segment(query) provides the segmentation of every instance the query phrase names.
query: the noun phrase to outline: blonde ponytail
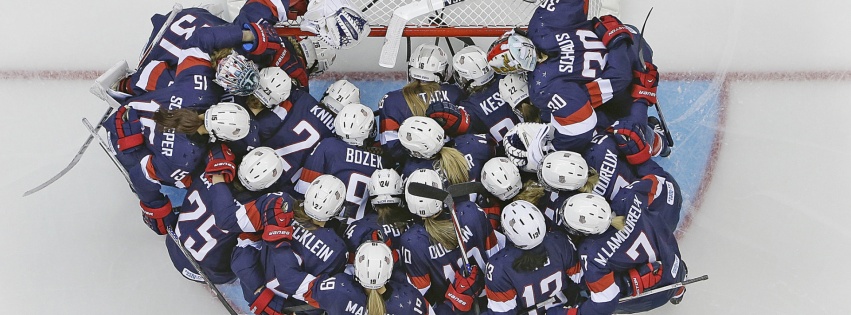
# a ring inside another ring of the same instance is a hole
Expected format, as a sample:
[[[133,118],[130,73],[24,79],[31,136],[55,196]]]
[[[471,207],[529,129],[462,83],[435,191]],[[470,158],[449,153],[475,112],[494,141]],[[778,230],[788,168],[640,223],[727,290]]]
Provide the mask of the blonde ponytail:
[[[523,200],[529,202],[533,204],[537,204],[541,197],[543,197],[545,193],[544,187],[540,185],[537,181],[533,180],[527,180],[523,185],[520,191],[516,196],[511,199],[511,201]]]
[[[372,289],[366,289],[368,293],[367,311],[368,315],[385,315],[386,309],[384,301],[381,295],[378,290]]]
[[[226,48],[222,49],[216,50],[211,54],[210,55],[210,61],[213,71],[216,71],[217,67],[219,61],[229,55],[233,52],[233,48]]]
[[[435,167],[443,171],[444,174],[451,185],[469,182],[469,175],[470,167],[466,158],[457,149],[444,147],[438,153],[438,163]]]
[[[589,167],[588,176],[586,183],[583,186],[578,189],[579,192],[584,193],[592,193],[593,191],[594,186],[599,182],[599,175],[597,171],[593,168]]]
[[[319,226],[315,224],[311,218],[305,213],[303,202],[296,202],[293,206],[294,221],[308,231],[312,231],[316,230]]]
[[[625,221],[626,217],[624,216],[615,216],[612,220],[611,226],[615,228],[619,231],[623,230],[625,226]]]
[[[419,80],[414,80],[406,84],[402,89],[402,94],[411,111],[414,116],[424,116],[428,107],[432,100],[432,95],[441,88],[438,82],[423,82]],[[419,94],[426,94],[425,101]]]
[[[448,252],[459,246],[456,236],[453,224],[450,220],[437,220],[432,217],[424,218],[424,227],[430,238],[433,244],[441,244]]]

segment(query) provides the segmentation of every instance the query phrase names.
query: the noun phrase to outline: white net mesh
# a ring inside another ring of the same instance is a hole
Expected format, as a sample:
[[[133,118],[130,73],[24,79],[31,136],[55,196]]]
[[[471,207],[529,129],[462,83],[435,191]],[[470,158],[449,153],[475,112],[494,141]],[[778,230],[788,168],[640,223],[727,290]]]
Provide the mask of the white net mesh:
[[[451,5],[441,10],[411,20],[408,24],[408,28],[435,27],[505,27],[526,26],[538,3],[530,3],[523,0],[466,0],[459,3]],[[418,1],[416,0],[351,0],[355,7],[359,8],[372,27],[387,26],[395,9],[403,5]],[[290,21],[291,25],[297,25],[297,21]]]

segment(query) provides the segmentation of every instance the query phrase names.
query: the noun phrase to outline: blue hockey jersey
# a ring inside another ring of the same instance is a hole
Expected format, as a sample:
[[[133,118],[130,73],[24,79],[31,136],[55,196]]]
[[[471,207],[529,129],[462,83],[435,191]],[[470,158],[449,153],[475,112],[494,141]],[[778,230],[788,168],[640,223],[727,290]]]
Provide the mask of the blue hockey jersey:
[[[502,141],[503,136],[517,124],[524,121],[515,112],[510,104],[504,101],[499,92],[499,82],[504,76],[500,75],[496,75],[491,83],[483,90],[471,94],[465,99],[461,101],[459,105],[465,109],[470,118],[470,128],[469,133],[478,134],[486,134],[489,138],[498,143]]]
[[[345,184],[347,191],[345,204],[339,216],[347,218],[349,222],[363,218],[366,213],[369,196],[368,187],[373,171],[383,168],[381,156],[374,154],[356,146],[347,143],[337,137],[330,137],[324,139],[316,146],[308,159],[304,162],[303,170],[295,188],[296,192],[303,195],[312,182],[321,175],[326,174],[333,175],[338,178]]]

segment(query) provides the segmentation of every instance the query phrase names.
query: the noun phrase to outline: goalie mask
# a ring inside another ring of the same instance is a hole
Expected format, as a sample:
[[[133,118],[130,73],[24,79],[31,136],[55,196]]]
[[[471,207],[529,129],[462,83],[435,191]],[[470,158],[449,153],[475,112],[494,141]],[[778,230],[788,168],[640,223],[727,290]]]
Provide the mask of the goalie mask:
[[[509,74],[500,80],[499,89],[500,97],[515,109],[524,101],[530,98],[527,78],[525,74]]]
[[[385,285],[389,280],[392,274],[394,260],[392,251],[386,244],[376,241],[367,241],[359,246],[355,253],[354,264],[354,276],[364,289],[379,289]]]
[[[242,160],[238,169],[238,177],[242,185],[246,188],[252,191],[259,191],[269,187],[278,180],[283,172],[283,160],[274,150],[268,147],[258,147],[249,152]]]
[[[516,247],[523,250],[528,250],[534,248],[543,242],[547,230],[545,218],[536,206],[527,201],[521,200],[517,200],[504,207],[501,214],[501,224],[503,232]]]
[[[431,159],[443,148],[445,136],[443,128],[436,122],[432,118],[419,116],[413,116],[404,120],[402,124],[399,128],[398,134],[400,143],[407,149],[411,156],[422,159]]]
[[[292,80],[284,70],[278,67],[268,67],[261,70],[259,76],[259,87],[254,91],[253,95],[259,99],[267,108],[273,108],[288,98],[291,92],[292,86]]]
[[[305,213],[311,218],[316,221],[325,222],[338,215],[343,206],[346,196],[346,188],[343,182],[338,178],[332,175],[325,174],[318,177],[312,182],[305,193],[304,206]]]
[[[427,44],[422,44],[415,49],[408,63],[408,73],[409,79],[414,79],[427,82],[435,82],[439,83],[447,81],[450,71],[450,67],[446,53],[439,46]]]
[[[541,168],[537,172],[539,182],[547,189],[551,191],[574,191],[579,189],[585,185],[588,179],[588,166],[586,161],[579,153],[568,151],[555,151],[545,156],[542,162]]]
[[[242,96],[247,96],[251,94],[258,88],[259,82],[259,73],[257,65],[245,57],[234,52],[220,60],[217,65],[215,82],[224,88],[225,92],[235,95]]]
[[[498,198],[503,201],[510,199],[517,195],[522,187],[522,180],[520,174],[519,169],[505,157],[495,157],[486,162],[482,167],[481,176],[481,181],[486,190]]]
[[[423,184],[442,189],[444,188],[443,181],[440,176],[435,170],[429,169],[418,169],[409,176],[405,185],[405,198],[409,211],[414,214],[423,218],[434,216],[442,210],[443,206],[443,201],[439,200],[422,197],[412,194],[409,188],[411,183],[414,182]]]
[[[361,104],[360,99],[360,92],[359,88],[347,80],[343,79],[331,84],[326,91],[321,101],[330,110],[337,115],[345,105],[352,104]]]
[[[234,141],[240,140],[247,136],[250,130],[251,119],[249,113],[244,107],[234,103],[224,102],[212,106],[204,112],[204,126],[209,133],[211,140]]]
[[[316,76],[320,75],[329,69],[335,61],[336,55],[336,49],[329,46],[326,42],[315,37],[306,37],[299,42],[305,60],[307,71],[310,76]]]
[[[358,146],[364,145],[365,141],[371,137],[375,137],[375,118],[371,109],[361,104],[349,104],[340,111],[334,121],[335,133],[345,142],[351,145]]]
[[[475,87],[484,85],[491,81],[494,76],[494,72],[488,63],[487,57],[481,49],[475,46],[469,46],[460,50],[453,58],[453,66],[456,76],[456,80],[461,86],[465,88],[469,86]]]
[[[561,218],[563,224],[569,233],[576,235],[593,235],[600,234],[606,231],[611,224],[613,217],[609,203],[602,197],[595,194],[585,193],[582,193],[569,197],[558,210],[558,214]]]
[[[373,172],[368,188],[372,205],[395,204],[401,204],[402,199],[400,198],[404,193],[401,176],[394,170],[392,169],[380,169]]]
[[[487,54],[488,62],[493,68],[495,72],[502,74],[521,73],[534,70],[537,62],[537,54],[535,46],[530,39],[513,30],[506,33],[501,37],[492,43]]]

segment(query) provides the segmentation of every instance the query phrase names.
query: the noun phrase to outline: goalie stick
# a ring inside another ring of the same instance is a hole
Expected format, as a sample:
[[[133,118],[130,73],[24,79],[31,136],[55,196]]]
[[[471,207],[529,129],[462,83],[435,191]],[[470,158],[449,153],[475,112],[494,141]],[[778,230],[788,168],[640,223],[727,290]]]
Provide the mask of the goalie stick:
[[[225,298],[215,285],[211,282],[207,276],[202,270],[200,266],[196,260],[192,256],[180,241],[175,232],[173,227],[167,226],[167,231],[170,238],[178,247],[193,267],[202,278],[207,286],[212,290],[214,294],[219,300],[227,310],[229,314],[234,315],[239,315],[235,310]]]
[[[97,138],[100,145],[104,151],[109,157],[110,159],[119,170],[124,177],[133,193],[136,193],[136,189],[132,183],[128,173],[126,169],[121,164],[117,159],[109,143],[108,143],[102,138],[98,132],[89,122],[86,118],[82,118],[82,122],[87,128],[92,136]]]
[[[117,63],[103,74],[97,78],[90,90],[90,92],[107,102],[109,106],[106,111],[94,128],[95,134],[116,108],[120,106],[116,100],[109,95],[107,91],[110,86],[130,74],[130,71],[126,61],[122,61]],[[80,160],[82,156],[94,138],[94,134],[90,134],[84,143],[80,148],[70,163],[58,173],[45,182],[32,189],[25,192],[22,196],[27,196],[39,191],[53,183],[70,171]]]
[[[674,147],[674,143],[672,135],[668,127],[665,119],[657,99],[657,102],[653,104],[659,116],[659,119],[661,126],[665,133],[665,139],[669,147]],[[638,44],[639,50],[638,54],[639,59],[643,71],[646,71],[645,60],[643,54],[643,40],[645,27],[650,15],[653,9],[652,6],[646,17],[641,29],[639,36],[639,40]]]
[[[141,64],[145,61],[155,45],[161,40],[165,32],[171,25],[177,13],[183,9],[182,5],[178,3],[175,3],[172,8],[172,10],[166,19],[165,23],[163,24],[154,38],[143,51],[140,57],[139,63],[137,67],[143,65]]]
[[[395,66],[403,31],[408,21],[415,18],[444,8],[457,3],[463,2],[465,0],[421,0],[401,6],[395,9],[388,25],[383,46],[380,54],[379,65],[388,68],[392,68]]]

